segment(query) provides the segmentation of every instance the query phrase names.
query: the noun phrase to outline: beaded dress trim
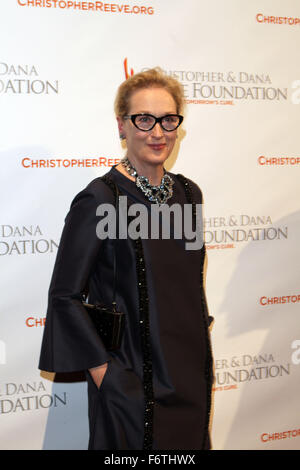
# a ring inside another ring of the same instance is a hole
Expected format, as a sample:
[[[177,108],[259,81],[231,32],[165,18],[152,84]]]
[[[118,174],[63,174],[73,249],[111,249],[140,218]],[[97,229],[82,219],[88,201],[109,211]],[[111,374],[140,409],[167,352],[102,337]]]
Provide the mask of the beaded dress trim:
[[[146,270],[142,242],[140,238],[136,240],[133,240],[136,256],[136,264],[138,284],[139,298],[140,329],[143,355],[143,384],[145,400],[144,417],[144,437],[143,450],[151,450],[153,445],[153,422],[154,400],[153,383],[152,360],[149,312],[149,301],[146,276]]]

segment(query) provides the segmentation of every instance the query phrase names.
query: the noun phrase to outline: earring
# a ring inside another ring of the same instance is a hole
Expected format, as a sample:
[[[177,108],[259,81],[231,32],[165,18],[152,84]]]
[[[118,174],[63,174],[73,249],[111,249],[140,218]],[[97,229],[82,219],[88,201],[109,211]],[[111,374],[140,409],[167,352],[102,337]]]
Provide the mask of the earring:
[[[126,138],[124,134],[120,133],[119,136],[120,139],[123,140]]]

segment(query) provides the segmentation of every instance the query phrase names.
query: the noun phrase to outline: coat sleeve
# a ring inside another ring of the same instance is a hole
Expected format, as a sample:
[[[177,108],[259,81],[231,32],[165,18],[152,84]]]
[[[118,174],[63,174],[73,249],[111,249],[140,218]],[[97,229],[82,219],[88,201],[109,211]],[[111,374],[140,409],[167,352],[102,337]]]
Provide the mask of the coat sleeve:
[[[96,215],[96,209],[100,202],[95,190],[96,184],[91,184],[75,197],[66,218],[57,254],[48,294],[48,304],[45,327],[40,356],[39,369],[52,372],[68,372],[79,371],[98,366],[110,360],[110,355],[106,350],[81,302],[82,294],[87,284],[95,262],[100,262],[101,251],[106,242],[99,239],[96,234],[96,226],[100,219]],[[104,202],[113,202],[112,194],[107,194],[111,199]],[[99,181],[98,188],[105,185]],[[100,189],[100,192],[105,190],[109,192],[109,188]]]

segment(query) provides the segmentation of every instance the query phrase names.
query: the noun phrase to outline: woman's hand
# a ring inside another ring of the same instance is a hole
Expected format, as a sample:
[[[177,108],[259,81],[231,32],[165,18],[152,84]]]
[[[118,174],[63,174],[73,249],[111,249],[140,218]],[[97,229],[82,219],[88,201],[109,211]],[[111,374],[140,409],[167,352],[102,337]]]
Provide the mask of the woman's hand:
[[[107,363],[95,368],[89,369],[89,373],[90,373],[98,389],[100,388],[102,382],[108,366],[108,363]]]

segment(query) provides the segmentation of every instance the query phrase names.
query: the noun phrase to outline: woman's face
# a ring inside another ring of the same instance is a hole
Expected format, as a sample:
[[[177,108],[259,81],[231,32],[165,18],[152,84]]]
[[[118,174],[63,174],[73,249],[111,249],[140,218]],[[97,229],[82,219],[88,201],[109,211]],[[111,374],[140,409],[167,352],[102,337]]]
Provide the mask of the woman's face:
[[[151,131],[142,131],[136,128],[130,119],[124,120],[118,117],[119,131],[125,136],[127,143],[127,157],[133,161],[142,164],[147,164],[162,165],[169,156],[175,144],[177,134],[177,130],[169,132],[162,129],[158,122]],[[128,115],[143,113],[147,113],[159,117],[169,114],[177,114],[175,101],[169,92],[162,88],[146,88],[135,91],[130,98]]]

